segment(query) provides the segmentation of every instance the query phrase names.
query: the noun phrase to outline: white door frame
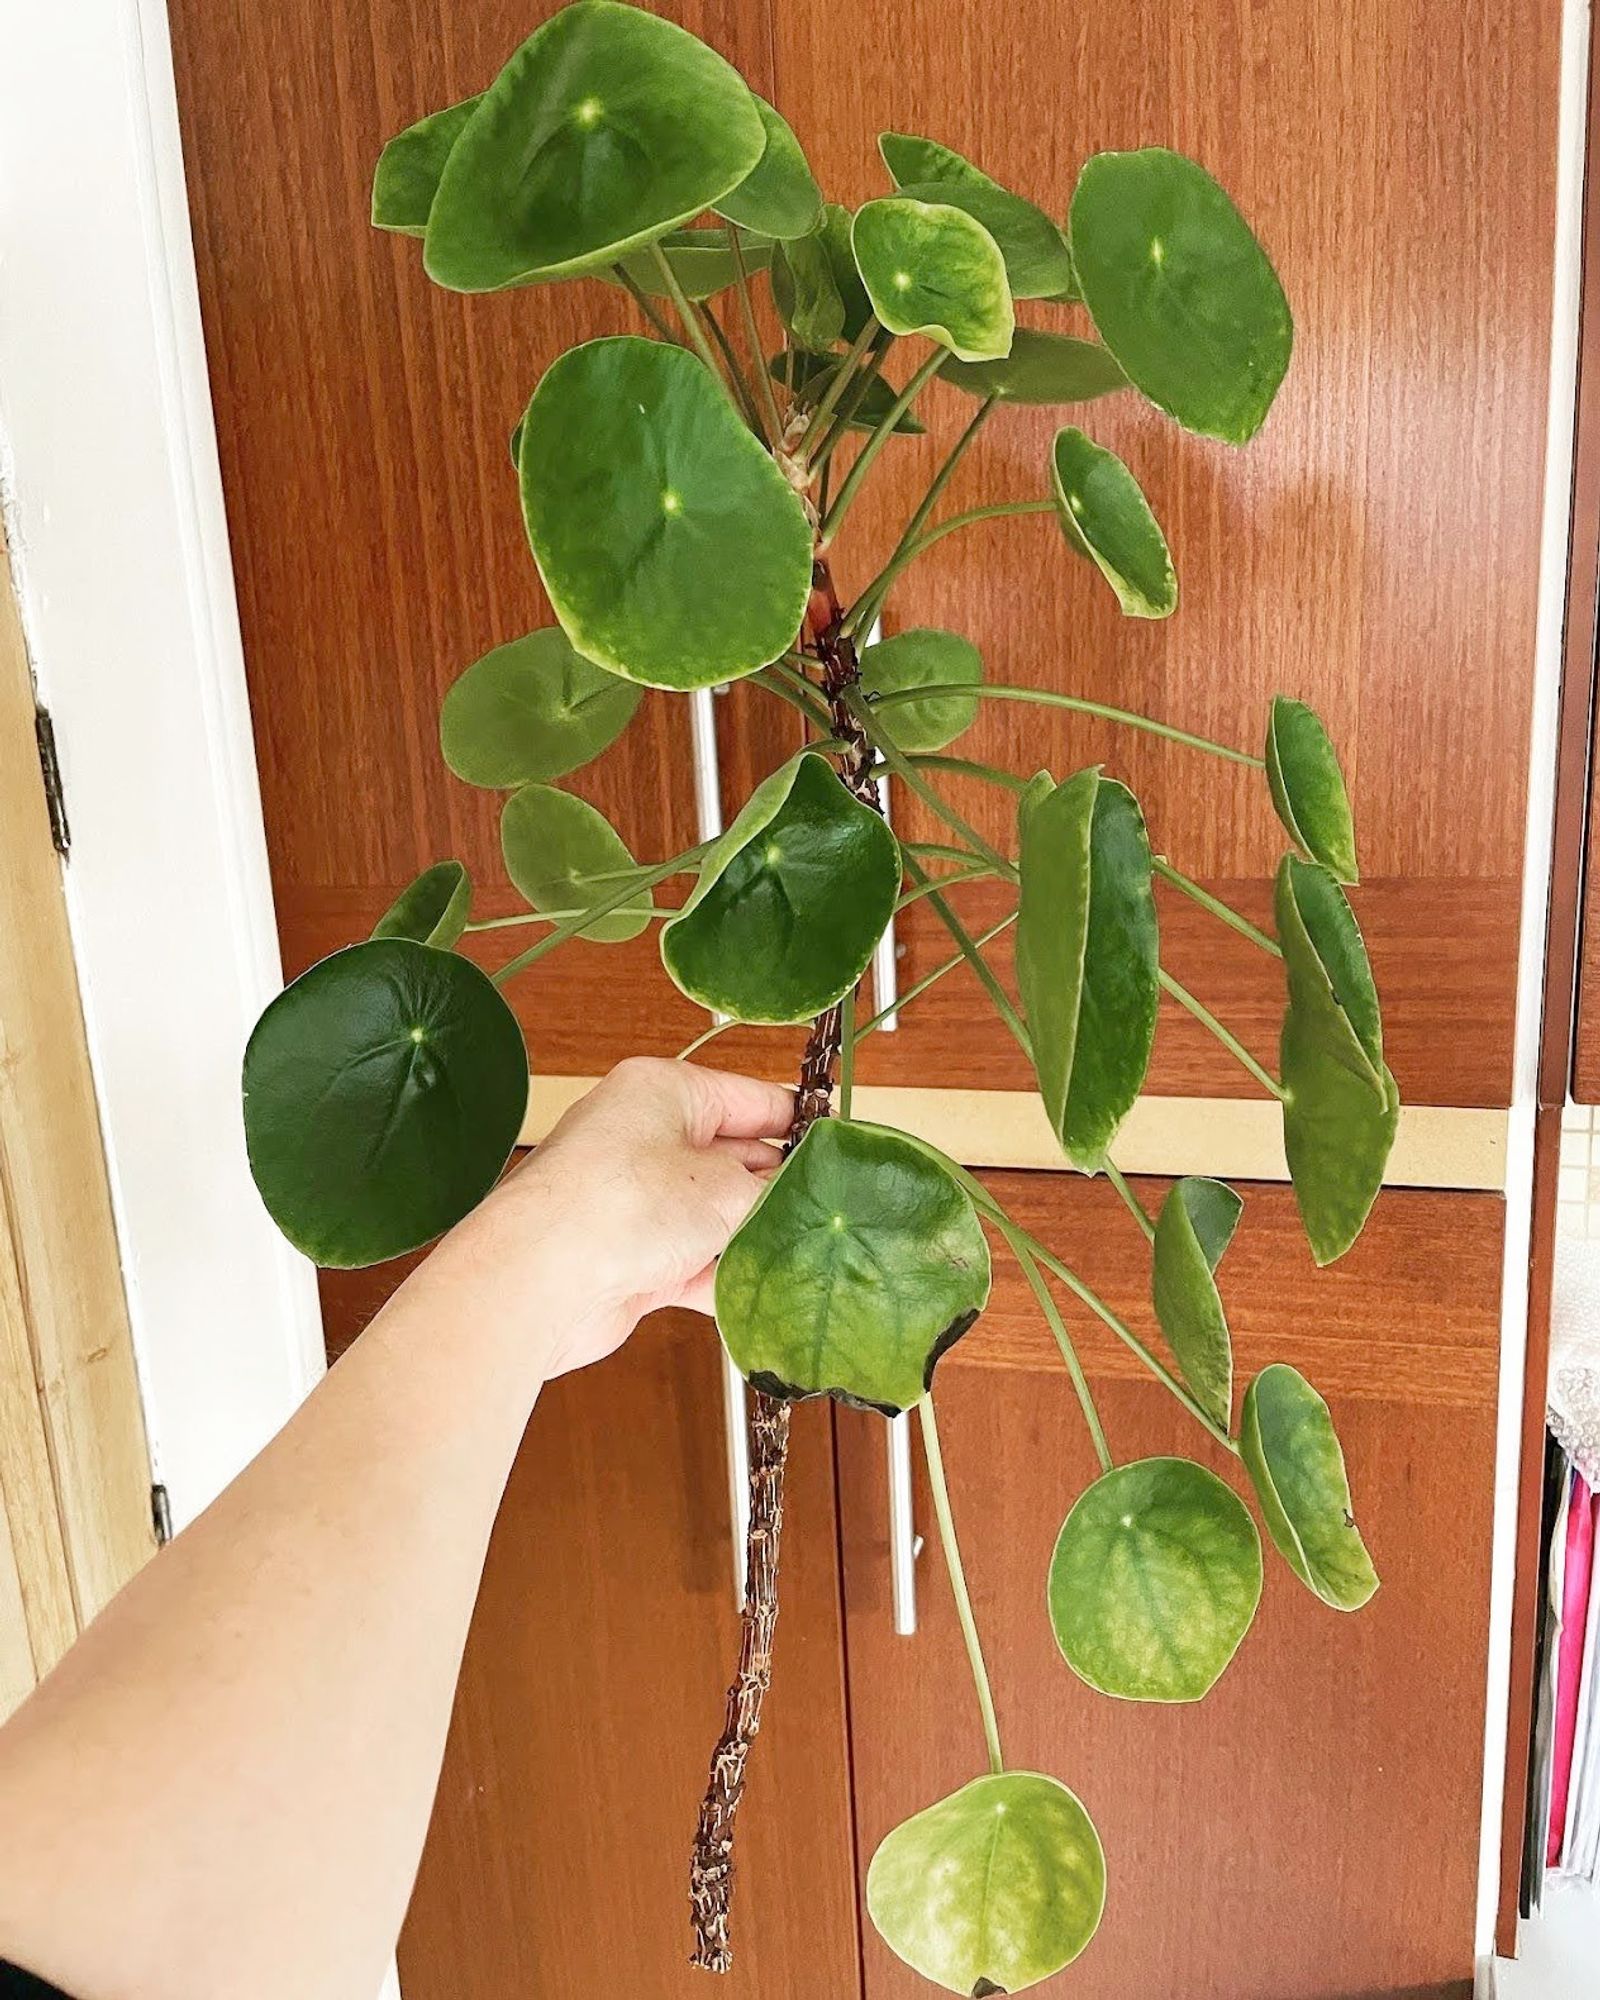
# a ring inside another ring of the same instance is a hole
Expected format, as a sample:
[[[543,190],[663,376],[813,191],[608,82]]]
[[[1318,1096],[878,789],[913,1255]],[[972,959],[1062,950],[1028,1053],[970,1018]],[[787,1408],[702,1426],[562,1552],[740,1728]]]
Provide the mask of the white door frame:
[[[54,718],[74,844],[66,881],[121,1235],[154,1465],[181,1526],[242,1466],[316,1380],[324,1364],[313,1274],[270,1225],[247,1178],[239,1114],[238,1061],[250,1025],[281,979],[194,265],[164,0],[0,0],[0,493],[39,691]],[[1526,1309],[1527,1205],[1569,504],[1589,0],[1565,0],[1549,439],[1510,1152],[1478,1950],[1489,1953],[1498,1867]]]
[[[0,466],[14,569],[40,696],[53,715],[73,842],[66,880],[123,1249],[154,1466],[181,1526],[249,1459],[316,1379],[323,1363],[312,1273],[267,1222],[248,1180],[239,1114],[239,1059],[249,1025],[281,981],[187,211],[164,0],[0,0]]]

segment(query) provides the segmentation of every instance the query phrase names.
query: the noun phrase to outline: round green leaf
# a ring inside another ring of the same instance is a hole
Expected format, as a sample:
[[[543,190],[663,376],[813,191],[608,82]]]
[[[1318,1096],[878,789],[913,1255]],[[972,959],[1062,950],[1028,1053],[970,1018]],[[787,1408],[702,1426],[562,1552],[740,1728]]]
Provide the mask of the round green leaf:
[[[1355,884],[1359,879],[1351,806],[1337,755],[1321,721],[1308,705],[1278,695],[1271,705],[1265,753],[1269,786],[1275,810],[1292,839],[1308,858],[1321,863],[1342,883]]]
[[[765,149],[756,166],[738,186],[715,205],[717,211],[742,228],[781,240],[809,235],[822,218],[822,195],[792,129],[771,105],[757,95],[753,98],[765,132]]]
[[[667,972],[682,992],[709,1009],[750,1022],[779,1024],[807,1020],[842,998],[858,982],[893,911],[902,873],[898,844],[880,815],[849,792],[823,755],[800,754],[765,780],[703,860],[695,888],[680,910],[662,927],[661,954]]]
[[[504,788],[561,777],[587,763],[623,732],[643,696],[638,686],[600,668],[575,651],[560,628],[550,626],[496,648],[466,669],[445,695],[440,718],[441,748],[448,767],[465,782],[488,788]]]
[[[941,694],[940,684],[970,685],[983,679],[982,658],[976,646],[960,635],[932,628],[913,628],[865,648],[859,658],[861,685],[868,700],[909,689],[927,689],[926,698],[895,704],[879,722],[900,749],[910,752],[938,752],[959,737],[976,720],[979,698],[975,693]]]
[[[1175,1182],[1162,1205],[1153,1243],[1152,1298],[1157,1317],[1186,1382],[1207,1414],[1225,1430],[1231,1426],[1233,1366],[1230,1331],[1213,1273],[1235,1232],[1243,1204],[1237,1193],[1223,1182],[1202,1177],[1186,1177]]]
[[[1021,404],[1058,405],[1089,401],[1128,387],[1127,379],[1108,350],[1097,342],[1018,326],[1015,331],[1010,355],[1000,360],[971,363],[948,360],[941,369],[941,377],[963,392],[986,400],[992,397]]]
[[[771,357],[768,374],[788,386],[791,380],[800,400],[813,408],[829,386],[843,356],[789,351]],[[871,377],[859,397],[851,390],[841,400],[850,404],[849,429],[869,432],[878,428],[898,399],[899,391],[881,375]],[[895,435],[922,435],[926,430],[911,408],[902,412],[894,425]]]
[[[1014,329],[1014,313],[1001,251],[987,229],[949,201],[922,201],[896,196],[870,202],[857,212],[851,229],[855,262],[878,320],[893,334],[922,334],[966,360],[990,359],[1009,353]]]
[[[615,0],[588,0],[560,10],[517,49],[479,104],[448,155],[427,222],[424,267],[442,285],[471,293],[591,271],[687,222],[739,185],[761,158],[767,139],[754,99],[738,73],[696,38],[670,22]]]
[[[1255,1487],[1270,1537],[1295,1573],[1320,1598],[1335,1609],[1353,1611],[1368,1602],[1380,1583],[1353,1517],[1344,1458],[1326,1402],[1295,1368],[1277,1363],[1260,1372],[1247,1390],[1242,1411],[1240,1442],[1243,1459]]]
[[[542,377],[524,417],[519,468],[525,528],[555,613],[579,653],[632,681],[688,690],[740,677],[778,657],[795,639],[811,589],[812,531],[799,497],[697,358],[681,348],[628,335],[589,342],[563,354]]]
[[[374,175],[371,218],[375,227],[420,237],[424,235],[439,181],[450,153],[480,101],[481,93],[423,118],[392,138],[381,151]]]
[[[1068,544],[1091,559],[1110,583],[1126,616],[1154,619],[1169,617],[1177,605],[1177,584],[1166,540],[1134,477],[1114,453],[1090,440],[1081,430],[1068,426],[1056,435],[1052,456],[1052,483],[1060,523]]]
[[[1048,1592],[1051,1622],[1064,1657],[1081,1679],[1103,1693],[1131,1700],[1183,1703],[1203,1698],[1227,1667],[1253,1621],[1263,1585],[1260,1537],[1244,1503],[1219,1477],[1196,1463],[1176,1457],[1155,1457],[1118,1467],[1098,1479],[1078,1499],[1063,1525],[1051,1564]]]
[[[890,1831],[872,1858],[867,1877],[867,1908],[875,1927],[892,1950],[923,1977],[963,1997],[1017,1993],[1049,1977],[1076,1959],[1093,1937],[1104,1908],[1105,1858],[1093,1823],[1075,1795],[1050,1777],[1024,1771],[978,1778]]]
[[[1263,423],[1290,361],[1293,320],[1272,264],[1223,188],[1195,162],[1163,148],[1097,154],[1084,164],[1071,204],[1068,228],[1078,283],[1100,336],[1140,391],[1187,429],[1235,443],[1246,442]]]
[[[616,894],[624,876],[639,865],[603,814],[581,798],[537,782],[523,786],[508,799],[501,815],[501,845],[507,871],[514,885],[533,909],[552,912],[586,909]],[[598,919],[580,935],[599,943],[625,942],[648,928],[649,893],[641,890],[637,907],[624,906]]]
[[[926,1393],[940,1357],[972,1326],[988,1298],[990,1253],[973,1205],[949,1168],[933,1150],[885,1127],[828,1118],[814,1124],[776,1174],[722,1255],[716,1273],[715,1316],[728,1353],[752,1384],[784,1400],[826,1394],[894,1416]]]
[[[463,934],[470,910],[471,886],[467,871],[459,861],[447,860],[428,868],[410,884],[380,918],[371,935],[375,938],[406,938],[444,950],[452,949]]]
[[[1070,251],[1061,228],[1037,205],[1017,195],[950,148],[928,139],[886,132],[879,137],[879,151],[900,193],[924,199],[943,199],[963,208],[986,227],[1002,249],[1013,298],[1074,299],[1077,295]]]
[[[824,231],[775,246],[769,271],[774,306],[793,344],[808,353],[826,354],[832,351],[844,328],[846,308],[836,279],[835,264]],[[857,292],[861,286],[852,264],[850,277]]]
[[[354,1267],[377,1263],[427,1243],[468,1213],[493,1188],[517,1138],[529,1093],[527,1055],[516,1019],[487,976],[468,960],[410,940],[386,937],[343,950],[311,967],[270,1003],[250,1036],[243,1067],[244,1119],[251,1170],[268,1211],[289,1241],[323,1267]]]
[[[1016,967],[1040,1091],[1053,1128],[1073,1163],[1092,1171],[1103,1165],[1115,1131],[1136,1100],[1148,1068],[1159,1001],[1157,977],[1159,945],[1148,838],[1139,804],[1127,788],[1091,767],[1057,786],[1041,773],[1022,800]]]
[[[652,251],[659,248],[687,298],[703,301],[737,283],[738,269],[727,228],[713,226],[674,230],[651,248],[634,252],[619,260],[622,269],[649,297],[670,298],[670,290]],[[776,247],[769,238],[749,236],[741,244],[747,274],[767,269]]]
[[[1398,1123],[1399,1092],[1384,1060],[1379,1002],[1361,933],[1343,891],[1326,868],[1285,855],[1277,877],[1275,905],[1278,936],[1284,953],[1289,1002],[1281,1030],[1280,1059],[1285,1147],[1297,1201],[1316,1262],[1323,1266],[1342,1256],[1359,1235],[1380,1187]]]
[[[973,181],[927,181],[905,184],[898,190],[902,197],[933,203],[944,203],[961,209],[988,232],[1000,249],[1012,299],[1057,298],[1073,284],[1071,257],[1061,230],[1043,210],[982,176]]]

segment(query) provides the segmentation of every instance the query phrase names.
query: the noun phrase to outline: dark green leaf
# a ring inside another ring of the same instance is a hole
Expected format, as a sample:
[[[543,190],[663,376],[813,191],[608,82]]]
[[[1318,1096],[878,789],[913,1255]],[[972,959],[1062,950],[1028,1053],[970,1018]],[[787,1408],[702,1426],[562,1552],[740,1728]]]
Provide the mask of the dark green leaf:
[[[446,160],[482,97],[476,95],[421,119],[391,139],[383,149],[374,174],[371,215],[374,226],[419,237],[423,236]]]
[[[1117,1128],[1138,1097],[1149,1062],[1158,1005],[1158,936],[1148,839],[1138,803],[1126,787],[1090,768],[1054,787],[1043,773],[1022,800],[1017,972],[1041,1094],[1052,1125],[1073,1163],[1092,1171],[1102,1166]]]
[[[1274,698],[1270,712],[1265,755],[1270,791],[1279,819],[1307,858],[1323,864],[1341,883],[1354,884],[1359,878],[1351,806],[1337,755],[1320,719],[1308,705],[1280,696]]]
[[[1276,923],[1285,959],[1289,999],[1279,1043],[1285,1146],[1298,1204],[1316,1262],[1325,1265],[1342,1255],[1359,1235],[1378,1192],[1397,1127],[1399,1100],[1394,1080],[1384,1063],[1379,1002],[1361,934],[1341,888],[1325,868],[1285,855],[1276,880]]]
[[[1263,1584],[1260,1537],[1245,1505],[1215,1474],[1184,1458],[1155,1457],[1116,1467],[1088,1487],[1069,1513],[1056,1545],[1049,1577],[1050,1616],[1063,1656],[1080,1678],[1103,1693],[1135,1701],[1184,1702],[1202,1699],[1225,1670],[1253,1621]]]
[[[1111,585],[1126,616],[1155,619],[1169,617],[1177,605],[1177,584],[1165,538],[1134,477],[1114,453],[1090,440],[1082,431],[1070,426],[1057,433],[1052,454],[1053,491],[1063,532],[1070,545],[1093,561]]]
[[[1293,1570],[1319,1598],[1337,1610],[1352,1611],[1367,1603],[1380,1582],[1353,1518],[1345,1462],[1326,1402],[1296,1369],[1278,1363],[1260,1372],[1245,1394],[1239,1443],[1271,1538]]]
[[[912,689],[927,689],[926,699],[894,703],[875,723],[900,749],[910,752],[938,752],[959,737],[975,721],[980,697],[974,693],[941,694],[941,684],[971,685],[984,677],[979,649],[963,636],[932,628],[913,628],[865,648],[860,655],[861,686],[868,699]]]
[[[934,1150],[885,1127],[828,1118],[814,1124],[780,1169],[722,1255],[716,1275],[716,1318],[728,1352],[751,1383],[782,1399],[828,1394],[893,1416],[926,1393],[939,1358],[971,1327],[988,1299],[990,1263],[986,1239],[969,1197]]]
[[[445,695],[440,718],[441,748],[448,767],[466,782],[488,788],[509,788],[526,782],[556,779],[586,764],[623,732],[642,698],[640,687],[600,668],[575,651],[560,628],[550,626],[496,648],[466,669]]]
[[[592,271],[688,222],[742,183],[763,155],[767,137],[754,98],[736,71],[696,38],[668,21],[613,0],[586,0],[561,9],[517,50],[481,101],[447,158],[426,227],[425,266],[436,282],[461,291],[480,291]]]
[[[655,245],[620,259],[621,267],[650,298],[667,298],[671,294],[652,251],[659,247],[686,296],[695,301],[705,300],[737,283],[738,269],[728,230],[720,225],[673,230]],[[741,244],[747,272],[752,273],[768,268],[776,247],[769,238],[746,236]]]
[[[791,375],[800,400],[815,407],[845,357],[790,351],[772,357],[768,370],[773,378],[788,385]],[[873,431],[888,415],[900,392],[880,375],[870,378],[858,401],[849,389],[841,401],[851,403],[852,412],[848,428],[861,431]],[[902,412],[893,429],[897,435],[922,435],[926,429],[910,408]]]
[[[1175,1182],[1162,1205],[1153,1245],[1152,1296],[1156,1314],[1185,1379],[1204,1411],[1225,1431],[1231,1426],[1233,1368],[1230,1331],[1213,1273],[1235,1232],[1243,1204],[1237,1193],[1220,1180],[1188,1176]]]
[[[950,359],[941,370],[941,377],[965,393],[985,399],[992,397],[1021,404],[1060,405],[1089,401],[1128,387],[1127,379],[1108,350],[1097,342],[1018,326],[1009,356],[992,362],[965,363]]]
[[[474,1208],[499,1178],[520,1129],[528,1091],[528,1060],[517,1021],[486,975],[467,959],[407,939],[385,938],[351,947],[313,965],[269,1005],[251,1035],[243,1063],[244,1118],[251,1169],[264,1203],[289,1241],[320,1265],[349,1268],[383,1261],[430,1241]]]
[[[443,950],[451,950],[462,936],[470,910],[471,886],[467,871],[459,861],[447,860],[428,868],[408,886],[382,916],[371,934],[375,938],[404,937]]]
[[[774,247],[771,265],[771,287],[775,308],[793,343],[799,348],[818,355],[830,352],[840,337],[845,323],[845,306],[835,277],[835,262],[822,231]],[[851,266],[851,279],[859,290],[859,279]]]
[[[1196,163],[1163,148],[1096,155],[1085,163],[1070,207],[1069,232],[1078,282],[1099,334],[1137,388],[1186,428],[1238,444],[1260,429],[1288,366],[1293,343],[1290,311],[1273,267],[1226,192]]]
[[[807,236],[822,219],[822,195],[791,127],[764,99],[754,97],[766,136],[765,151],[754,169],[739,186],[715,205],[718,212],[744,229],[782,240]]]
[[[778,657],[795,638],[811,589],[812,532],[803,507],[787,480],[693,353],[656,341],[624,336],[590,342],[562,354],[541,379],[524,417],[520,469],[524,517],[530,542],[555,613],[576,649],[603,667],[645,684],[688,689],[737,678]]]
[[[506,869],[514,885],[535,910],[555,912],[587,909],[616,895],[625,874],[638,868],[633,856],[603,815],[585,801],[546,784],[525,785],[508,799],[501,815],[501,840]],[[649,893],[641,890],[637,906],[626,905],[598,919],[581,936],[599,943],[624,942],[637,936],[648,927]]]
[[[881,158],[897,188],[916,183],[938,183],[946,185],[997,185],[990,177],[959,153],[939,142],[916,135],[886,132],[879,134],[878,145]]]
[[[1014,313],[1003,259],[992,235],[962,210],[945,201],[927,202],[896,196],[870,202],[857,212],[851,229],[856,266],[878,319],[891,333],[924,335],[965,360],[991,359],[1009,353],[1014,329]]]
[[[1033,1773],[1010,1772],[978,1778],[898,1826],[882,1841],[868,1869],[867,1908],[878,1933],[898,1956],[927,1980],[962,1996],[1017,1993],[1051,1976],[1078,1957],[1097,1930],[1105,1901],[1105,1861],[1093,1823],[1075,1795],[1051,1778]]]
[[[662,930],[661,953],[667,972],[685,994],[708,1008],[749,1022],[788,1023],[809,1019],[844,996],[862,975],[891,916],[902,873],[898,845],[880,815],[851,795],[823,756],[811,752],[795,758],[763,782],[704,860],[694,892]]]

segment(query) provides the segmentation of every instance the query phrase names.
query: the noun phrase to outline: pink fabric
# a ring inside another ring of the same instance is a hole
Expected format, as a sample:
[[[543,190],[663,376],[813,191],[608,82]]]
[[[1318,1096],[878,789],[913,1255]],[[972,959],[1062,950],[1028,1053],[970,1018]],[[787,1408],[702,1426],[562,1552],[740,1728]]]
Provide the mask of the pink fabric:
[[[1595,1498],[1581,1476],[1575,1473],[1568,1513],[1561,1627],[1558,1656],[1550,1809],[1546,1861],[1551,1868],[1559,1864],[1565,1835],[1585,1643],[1585,1634],[1594,1556]]]

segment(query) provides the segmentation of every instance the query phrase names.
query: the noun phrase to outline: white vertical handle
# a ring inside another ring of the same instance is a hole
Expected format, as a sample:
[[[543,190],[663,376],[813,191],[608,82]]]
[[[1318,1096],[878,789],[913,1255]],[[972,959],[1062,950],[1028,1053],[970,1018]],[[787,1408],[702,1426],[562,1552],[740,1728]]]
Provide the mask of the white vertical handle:
[[[909,1415],[902,1414],[890,1420],[887,1431],[890,1568],[893,1629],[897,1636],[913,1636],[917,1629],[915,1564],[920,1545],[915,1533]]]
[[[743,1606],[746,1582],[746,1555],[750,1515],[748,1411],[745,1382],[720,1341],[734,1595],[735,1607]],[[689,706],[698,838],[702,843],[723,832],[719,757],[717,746],[713,690],[704,687],[690,693]]]
[[[898,993],[898,965],[895,921],[892,915],[875,948],[873,959],[873,1008],[882,1014],[877,1032],[892,1032],[898,1028],[898,1016],[894,1006]],[[889,782],[886,774],[877,779],[879,804],[885,822],[892,825]]]

